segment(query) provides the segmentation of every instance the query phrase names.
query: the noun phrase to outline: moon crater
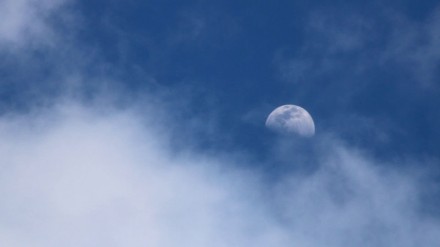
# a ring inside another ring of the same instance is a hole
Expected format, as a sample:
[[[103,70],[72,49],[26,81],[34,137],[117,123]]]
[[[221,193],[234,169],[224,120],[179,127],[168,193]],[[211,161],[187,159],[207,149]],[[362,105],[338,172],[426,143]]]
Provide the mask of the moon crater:
[[[312,137],[315,133],[315,127],[314,122],[310,114],[306,110],[301,107],[294,105],[285,105],[278,107],[270,113],[267,119],[265,124],[267,128],[282,134],[292,134],[301,136],[306,137]]]

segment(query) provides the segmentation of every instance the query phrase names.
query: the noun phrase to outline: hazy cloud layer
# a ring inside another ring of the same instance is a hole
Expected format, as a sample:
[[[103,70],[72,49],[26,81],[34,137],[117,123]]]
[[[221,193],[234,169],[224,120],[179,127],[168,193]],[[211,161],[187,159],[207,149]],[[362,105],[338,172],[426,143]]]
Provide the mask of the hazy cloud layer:
[[[244,160],[225,159],[223,154],[205,154],[192,150],[170,151],[167,134],[145,120],[157,115],[153,112],[141,116],[134,110],[110,110],[96,106],[88,109],[73,102],[23,115],[2,117],[0,127],[1,174],[0,193],[2,200],[0,208],[0,245],[5,246],[246,246],[412,246],[416,244],[431,246],[440,244],[438,221],[419,213],[420,204],[418,177],[406,172],[397,173],[334,141],[325,141],[331,150],[321,152],[318,169],[306,174],[293,172],[280,177],[277,182],[266,182],[264,174],[252,169],[252,164],[246,164],[247,170],[235,168]],[[292,157],[304,155],[296,152]]]

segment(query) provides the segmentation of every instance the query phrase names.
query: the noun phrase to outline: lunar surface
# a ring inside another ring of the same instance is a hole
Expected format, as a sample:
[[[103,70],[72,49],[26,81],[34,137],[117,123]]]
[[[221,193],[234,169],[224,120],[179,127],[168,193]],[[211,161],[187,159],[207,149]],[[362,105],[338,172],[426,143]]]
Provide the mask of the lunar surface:
[[[294,105],[284,105],[277,108],[270,113],[266,121],[266,127],[272,130],[282,134],[291,134],[298,135],[304,137],[312,137],[315,133],[315,127],[314,122],[310,114],[306,110],[301,107]]]

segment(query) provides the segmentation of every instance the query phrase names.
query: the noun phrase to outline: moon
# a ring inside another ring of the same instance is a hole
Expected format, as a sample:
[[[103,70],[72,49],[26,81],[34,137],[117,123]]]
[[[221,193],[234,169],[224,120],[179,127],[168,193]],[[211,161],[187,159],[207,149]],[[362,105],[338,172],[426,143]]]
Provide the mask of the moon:
[[[298,135],[304,137],[312,137],[315,133],[315,127],[314,122],[310,114],[303,108],[299,106],[295,105],[291,105],[283,105],[278,107],[269,114],[265,123],[266,127],[276,132],[283,134],[289,134]]]

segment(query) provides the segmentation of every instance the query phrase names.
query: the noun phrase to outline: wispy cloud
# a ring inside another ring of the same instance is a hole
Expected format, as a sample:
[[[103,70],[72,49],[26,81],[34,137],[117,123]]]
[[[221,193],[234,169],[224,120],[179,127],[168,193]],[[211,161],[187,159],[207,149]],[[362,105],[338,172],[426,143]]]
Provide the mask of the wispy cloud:
[[[364,65],[359,62],[370,62],[363,60],[359,61],[359,56],[356,60],[352,59],[360,53],[375,37],[373,24],[364,16],[353,14],[345,14],[343,15],[336,11],[320,10],[311,13],[304,27],[304,39],[303,44],[295,53],[295,55],[289,58],[284,56],[283,52],[278,54],[277,59],[280,63],[280,71],[283,78],[291,83],[300,83],[333,73],[336,71],[344,70],[349,65],[354,72],[362,70]],[[349,59],[349,64],[346,63]]]
[[[100,106],[85,108],[75,102],[28,114],[2,117],[0,127],[1,174],[0,191],[2,202],[0,209],[0,244],[10,246],[94,246],[99,245],[122,246],[244,246],[284,246],[288,245],[319,246],[325,245],[392,246],[434,245],[440,243],[438,221],[420,213],[420,205],[418,177],[408,172],[397,172],[335,141],[325,141],[330,150],[319,152],[318,168],[311,173],[291,172],[283,175],[275,182],[266,182],[264,174],[252,169],[253,165],[242,159],[228,158],[222,153],[206,154],[201,151],[188,149],[175,152],[170,147],[165,125],[156,119],[160,115],[151,111],[142,116],[134,109],[117,110]],[[294,153],[292,157],[308,154]]]
[[[435,84],[440,56],[438,45],[439,8],[432,10],[426,20],[416,21],[395,10],[382,6],[378,12],[367,14],[355,11],[347,13],[336,10],[322,10],[311,13],[307,24],[304,28],[305,34],[304,45],[298,50],[294,56],[286,57],[279,54],[281,74],[288,81],[296,83],[314,79],[342,71],[353,76],[360,75],[376,70],[378,66],[396,66],[406,71],[423,87]]]
[[[438,76],[438,68],[440,64],[440,40],[439,36],[440,20],[440,7],[437,7],[426,20],[419,22],[412,22],[404,17],[395,13],[390,14],[394,24],[388,45],[387,45],[382,58],[384,62],[391,62],[402,66],[412,73],[410,74],[424,87],[432,89]]]
[[[40,44],[50,45],[53,41],[55,34],[52,29],[52,25],[50,19],[56,11],[57,11],[69,1],[67,0],[58,1],[50,0],[37,1],[31,0],[2,0],[0,3],[0,14],[2,17],[2,21],[0,24],[0,45],[12,49],[20,48],[24,46],[42,45]]]

